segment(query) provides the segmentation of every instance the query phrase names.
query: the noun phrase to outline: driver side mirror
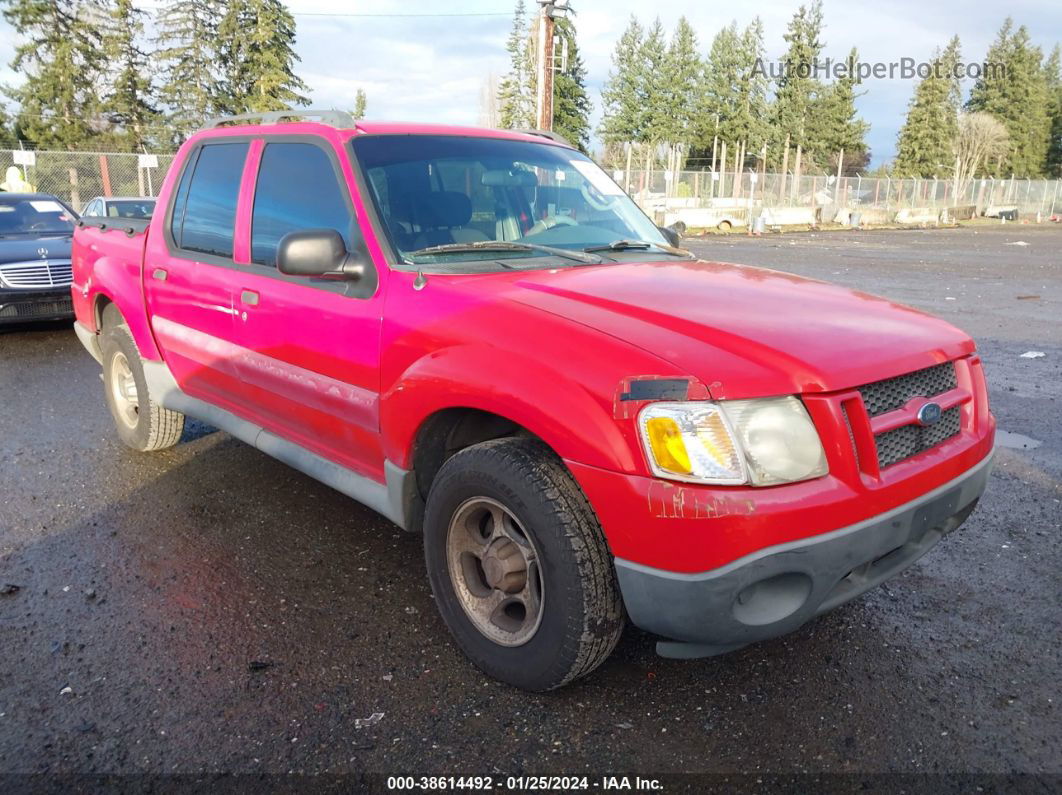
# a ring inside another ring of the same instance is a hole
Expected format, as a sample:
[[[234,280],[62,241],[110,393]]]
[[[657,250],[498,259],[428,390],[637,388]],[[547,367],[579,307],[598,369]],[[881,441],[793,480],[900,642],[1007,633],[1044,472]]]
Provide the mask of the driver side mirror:
[[[681,222],[677,222],[667,227],[659,226],[658,228],[668,241],[671,246],[675,248],[679,248],[681,243],[681,236],[685,229],[685,225]]]
[[[288,275],[326,277],[359,281],[365,274],[365,265],[347,251],[343,237],[335,229],[306,229],[289,233],[281,239],[277,250],[276,265],[280,272]]]

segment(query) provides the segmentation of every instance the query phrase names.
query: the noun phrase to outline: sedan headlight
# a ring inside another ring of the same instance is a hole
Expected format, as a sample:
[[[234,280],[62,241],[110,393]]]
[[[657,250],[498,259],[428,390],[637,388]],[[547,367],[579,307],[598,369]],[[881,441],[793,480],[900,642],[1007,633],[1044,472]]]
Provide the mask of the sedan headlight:
[[[639,429],[653,473],[667,479],[726,485],[750,484],[760,486],[800,481],[828,474],[824,452],[815,427],[799,398],[788,397],[710,402],[660,402],[647,405],[639,415]]]

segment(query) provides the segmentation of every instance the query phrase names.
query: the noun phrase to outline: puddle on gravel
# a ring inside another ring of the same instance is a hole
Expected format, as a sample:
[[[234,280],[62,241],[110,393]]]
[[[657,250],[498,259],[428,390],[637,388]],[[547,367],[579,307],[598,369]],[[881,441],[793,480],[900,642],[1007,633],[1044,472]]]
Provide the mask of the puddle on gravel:
[[[996,437],[996,441],[1000,446],[1008,448],[1022,450],[1022,449],[1029,450],[1040,447],[1043,443],[1040,441],[1022,434],[1000,430],[997,430]]]

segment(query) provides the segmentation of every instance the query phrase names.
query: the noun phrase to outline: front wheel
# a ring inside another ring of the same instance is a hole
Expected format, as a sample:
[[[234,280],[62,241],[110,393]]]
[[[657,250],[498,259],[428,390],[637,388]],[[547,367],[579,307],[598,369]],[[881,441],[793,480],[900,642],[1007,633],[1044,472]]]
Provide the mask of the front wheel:
[[[431,587],[443,618],[460,648],[482,670],[495,678],[530,691],[554,689],[591,672],[611,653],[623,629],[624,617],[612,561],[596,516],[562,462],[542,443],[531,439],[509,438],[480,443],[459,452],[446,462],[432,484],[427,503],[425,521],[425,555]]]

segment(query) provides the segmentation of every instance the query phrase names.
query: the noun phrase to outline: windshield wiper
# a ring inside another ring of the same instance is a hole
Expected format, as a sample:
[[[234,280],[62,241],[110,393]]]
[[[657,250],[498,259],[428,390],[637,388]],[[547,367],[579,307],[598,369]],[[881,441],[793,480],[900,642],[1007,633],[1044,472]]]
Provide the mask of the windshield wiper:
[[[646,241],[627,239],[620,239],[607,244],[588,247],[582,250],[586,252],[609,251],[618,251],[640,249],[647,249],[657,244]]]
[[[661,243],[630,239],[620,239],[607,244],[587,247],[582,250],[586,252],[595,252],[641,250],[652,248],[658,249],[669,255],[691,258],[692,254],[686,250]]]
[[[406,253],[406,257],[452,253],[463,253],[481,251],[530,251],[539,252],[580,262],[592,264],[598,264],[602,262],[601,258],[584,253],[566,249],[530,243],[507,241],[476,241],[477,242],[443,244],[429,247]]]

